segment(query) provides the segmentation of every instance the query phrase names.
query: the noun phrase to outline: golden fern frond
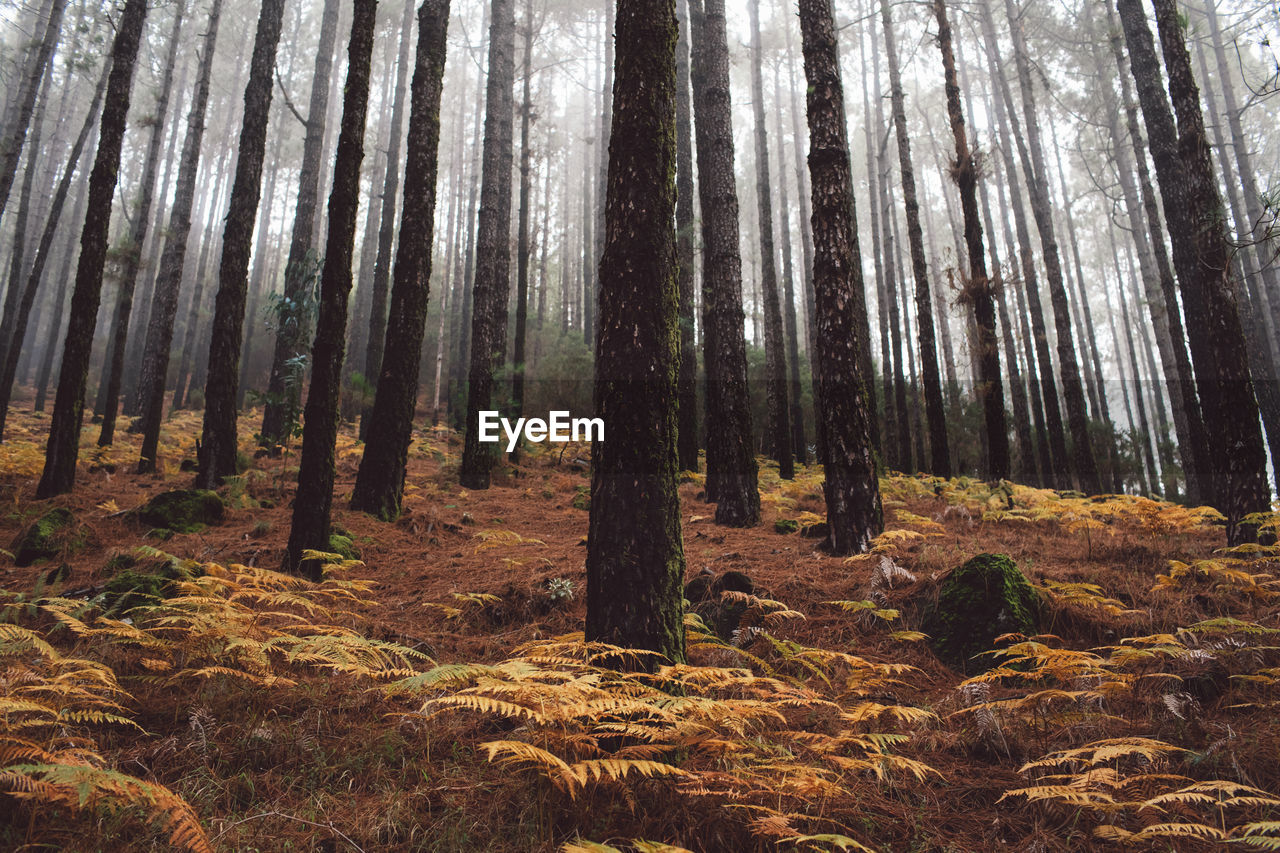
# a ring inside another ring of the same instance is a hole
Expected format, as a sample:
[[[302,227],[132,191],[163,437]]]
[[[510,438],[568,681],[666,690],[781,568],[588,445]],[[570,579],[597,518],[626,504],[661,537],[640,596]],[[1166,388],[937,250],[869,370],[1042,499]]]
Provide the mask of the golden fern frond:
[[[824,847],[815,849],[828,849],[832,847],[847,851],[858,851],[858,853],[876,853],[873,849],[846,835],[827,833],[825,834],[803,835],[796,835],[781,840],[798,845],[808,845],[812,847],[818,845],[824,845]]]
[[[534,722],[545,724],[551,722],[553,718],[534,709],[482,695],[468,694],[442,697],[429,700],[423,704],[420,713],[426,714],[432,708],[469,710],[487,714],[495,714],[499,716],[516,719],[527,719]]]
[[[628,774],[635,773],[645,777],[666,776],[687,776],[686,771],[669,764],[652,760],[607,758],[576,762],[568,768],[572,777],[579,785],[584,787],[590,781],[605,779],[621,782]]]

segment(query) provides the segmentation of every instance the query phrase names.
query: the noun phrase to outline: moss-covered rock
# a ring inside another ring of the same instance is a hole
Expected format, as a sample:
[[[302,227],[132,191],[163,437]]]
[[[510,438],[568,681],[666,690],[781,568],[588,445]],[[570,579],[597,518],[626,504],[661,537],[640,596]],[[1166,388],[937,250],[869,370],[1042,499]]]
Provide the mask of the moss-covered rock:
[[[138,519],[152,527],[168,529],[178,533],[188,533],[197,532],[207,526],[221,522],[225,511],[221,498],[215,492],[203,490],[176,490],[158,494],[136,512]]]
[[[75,518],[71,511],[65,508],[53,508],[24,530],[13,543],[12,548],[15,564],[20,567],[29,566],[41,559],[52,559],[74,550],[84,543]]]
[[[775,532],[783,535],[794,534],[800,529],[799,521],[792,519],[777,519],[774,524]]]
[[[937,601],[925,614],[921,629],[930,636],[934,652],[947,664],[968,672],[977,672],[991,667],[995,662],[988,657],[973,657],[992,648],[996,637],[1013,632],[1031,635],[1039,632],[1041,602],[1039,596],[1011,558],[997,554],[979,554],[952,571],[940,588]]]

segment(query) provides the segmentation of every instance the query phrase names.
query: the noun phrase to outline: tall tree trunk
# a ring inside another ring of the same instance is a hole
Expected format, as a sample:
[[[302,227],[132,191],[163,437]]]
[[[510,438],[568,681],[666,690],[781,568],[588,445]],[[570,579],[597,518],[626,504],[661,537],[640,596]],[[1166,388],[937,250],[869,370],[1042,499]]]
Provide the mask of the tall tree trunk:
[[[751,80],[754,120],[754,138],[757,184],[756,189],[760,239],[761,273],[760,279],[764,304],[769,448],[779,465],[781,479],[794,479],[794,462],[791,439],[785,343],[776,269],[768,143],[765,119],[762,48],[760,43],[759,0],[750,0],[748,7],[750,21],[752,61]]]
[[[993,89],[992,100],[999,130],[1001,159],[1008,182],[1009,198],[1013,211],[1022,275],[1022,284],[1025,291],[1039,382],[1032,384],[1033,398],[1037,398],[1035,409],[1043,409],[1045,425],[1043,433],[1047,439],[1047,453],[1042,454],[1042,465],[1049,487],[1060,487],[1069,481],[1072,467],[1067,451],[1066,438],[1041,302],[1039,282],[1021,187],[1012,151],[1013,141],[1022,137],[1021,127],[1002,68],[989,0],[984,0],[980,17]]]
[[[703,291],[704,362],[706,373],[707,467],[706,499],[716,502],[715,522],[722,525],[751,528],[760,522],[760,507],[751,413],[748,394],[739,231],[739,211],[734,171],[734,147],[724,0],[691,1],[692,79],[694,93],[696,143],[704,250]]]
[[[355,0],[348,52],[348,68],[344,91],[343,108],[328,209],[328,228],[313,352],[312,378],[308,390],[298,480],[288,544],[282,567],[283,571],[301,572],[318,581],[322,574],[321,561],[304,559],[304,550],[329,551],[330,519],[335,472],[335,453],[349,295],[351,290],[354,241],[360,192],[360,175],[369,91],[377,0]],[[429,254],[431,245],[429,233],[415,232]],[[415,356],[409,367],[416,372],[418,361]]]
[[[526,355],[529,291],[529,271],[530,251],[529,214],[531,183],[530,127],[532,119],[531,83],[533,74],[532,55],[534,33],[532,0],[525,0],[523,29],[524,43],[521,116],[521,129],[520,176],[517,221],[517,283],[513,359],[513,371],[510,415],[513,419],[522,417],[525,391]],[[518,444],[512,455],[514,461],[520,449]]]
[[[244,102],[244,111],[234,180],[223,234],[218,288],[209,346],[205,405],[196,481],[198,487],[211,488],[237,472],[236,401],[251,242],[260,197],[263,160],[272,93],[273,74],[285,0],[264,0],[259,15]]]
[[[61,214],[84,148],[100,116],[100,106],[108,84],[111,63],[109,58],[104,65],[83,123],[68,155],[68,160],[54,193],[43,231],[34,257],[19,294],[19,281],[15,279],[9,285],[18,296],[14,312],[14,321],[1,351],[0,374],[0,440],[3,435],[15,380],[18,360],[22,351],[28,323],[44,270],[58,233]],[[69,245],[64,256],[63,271],[58,277],[58,293],[56,309],[50,326],[51,333],[46,344],[44,362],[51,364],[57,340],[56,333],[62,317],[67,287],[68,260],[74,253],[74,245]],[[81,216],[87,203],[86,189],[82,189],[72,222],[85,222]],[[42,369],[41,389],[48,378],[49,371]],[[35,410],[43,412],[43,399]]]
[[[788,380],[791,441],[796,461],[802,465],[808,464],[808,454],[803,413],[797,309],[794,290],[795,275],[793,265],[792,234],[790,222],[790,202],[782,118],[782,89],[780,79],[780,62],[774,62],[774,83],[775,131],[777,142],[778,188],[780,237],[782,250],[783,304],[789,376]]]
[[[696,471],[700,468],[699,451],[697,397],[697,379],[698,369],[695,336],[695,297],[696,281],[694,235],[695,228],[691,85],[690,80],[690,49],[688,0],[677,0],[678,38],[676,49],[676,126],[677,178],[676,221],[680,335],[680,360],[678,387],[678,464],[681,470]]]
[[[97,153],[90,178],[88,210],[81,236],[81,245],[54,411],[52,416],[44,469],[35,494],[39,500],[70,491],[74,483],[90,354],[103,277],[113,196],[116,185],[134,68],[147,11],[147,0],[128,0],[121,15],[111,53],[111,69],[104,98]]]
[[[496,454],[494,445],[482,445],[479,440],[479,412],[492,406],[494,378],[506,359],[510,255],[510,227],[515,24],[513,0],[492,0],[490,41],[480,209],[476,251],[476,272],[472,324],[465,443],[460,475],[461,485],[473,489],[487,489]]]
[[[105,407],[98,442],[100,448],[113,444],[116,419],[123,376],[128,331],[132,312],[133,294],[138,277],[142,251],[150,223],[164,131],[177,57],[177,50],[186,8],[185,0],[179,0],[175,8],[173,26],[169,38],[142,176],[141,193],[133,225],[125,251],[106,366],[109,377],[106,389]]]
[[[1083,384],[1072,338],[1071,315],[1058,250],[1048,189],[1048,175],[1041,143],[1030,62],[1025,46],[1021,19],[1011,0],[1005,0],[1014,50],[1015,63],[1026,124],[1025,145],[1021,136],[1017,136],[1033,212],[1039,234],[1057,335],[1057,346],[1064,398],[1073,445],[1068,465],[1078,481],[1077,486],[1090,495],[1102,490],[1090,434]]]
[[[72,231],[64,243],[62,258],[57,275],[58,286],[38,372],[35,380],[36,392],[33,412],[44,412],[49,385],[54,369],[54,360],[58,350],[57,343],[64,328],[64,308],[70,291],[71,265],[76,256],[76,242]],[[88,193],[88,180],[82,178],[70,222],[83,222],[87,205]],[[7,402],[0,412],[7,412]],[[89,112],[96,114],[96,107]]]
[[[340,0],[324,0],[319,41],[316,51],[303,144],[301,167],[288,258],[286,262],[283,297],[285,301],[278,321],[261,430],[261,442],[272,448],[285,439],[285,425],[294,419],[299,405],[300,382],[286,380],[291,372],[289,363],[305,354],[307,340],[312,331],[301,310],[308,286],[313,286],[318,262],[312,244],[320,185],[333,57],[341,11]],[[260,242],[265,245],[266,229],[260,228]]]
[[[883,528],[883,514],[869,431],[870,418],[858,354],[860,344],[852,304],[864,297],[842,86],[831,0],[801,0],[799,9],[808,93],[807,101],[810,132],[810,167],[812,186],[817,343],[817,368],[823,404],[819,422],[827,447],[824,490],[829,528],[828,549],[836,555],[863,552]]]
[[[387,157],[386,179],[381,198],[382,210],[378,235],[378,252],[374,268],[368,342],[364,363],[364,374],[369,382],[380,375],[387,322],[387,295],[390,272],[392,246],[395,233],[395,205],[399,190],[400,170],[400,142],[403,132],[405,93],[413,19],[413,0],[406,0],[397,67],[397,80],[391,120],[391,139]],[[361,415],[360,435],[367,440],[369,407]]]
[[[49,0],[41,38],[22,74],[11,124],[4,128],[5,136],[0,142],[0,215],[4,212],[19,165],[36,100],[48,65],[59,40],[66,0]]]
[[[431,267],[431,237],[435,230],[436,183],[440,127],[439,110],[446,53],[450,0],[425,0],[418,13],[419,34],[412,83],[401,229],[415,239],[402,239],[398,244],[385,349],[397,356],[384,362],[372,408],[369,433],[351,500],[352,507],[391,522],[400,512],[419,378],[419,361],[428,308]]]
[[[677,263],[674,228],[676,200],[676,85],[675,54],[678,27],[674,0],[619,0],[617,73],[606,199],[604,255],[601,260],[594,411],[609,425],[610,439],[594,447],[587,561],[586,639],[657,652],[671,662],[685,660],[682,596],[684,564],[676,474],[679,336]]]
[[[888,0],[881,0],[881,14],[890,78],[890,85],[911,261],[915,285],[916,318],[921,372],[930,445],[930,474],[950,479],[952,470],[933,319],[932,301],[905,110],[905,97],[903,92]],[[949,85],[956,88],[954,123],[957,118],[963,127],[963,119],[959,111],[959,94],[954,79],[954,63],[952,59]],[[1003,432],[1003,401],[1000,397],[999,425]],[[992,413],[988,409],[987,418],[988,434],[993,427]],[[994,314],[992,320],[992,348],[995,353]],[[997,383],[999,382],[998,352],[995,357]],[[1007,477],[1007,441],[1006,437],[1004,465]],[[945,21],[945,11],[938,11],[940,22]],[[976,223],[980,235],[981,223]]]
[[[969,274],[963,289],[965,299],[971,306],[977,331],[979,378],[978,397],[983,403],[987,452],[986,473],[991,479],[1006,479],[1010,473],[1010,459],[996,326],[995,302],[992,285],[986,271],[986,255],[977,195],[978,168],[968,143],[951,40],[952,33],[944,0],[934,0],[934,11],[939,27],[938,42],[942,58],[949,117],[957,157],[951,165],[951,176],[959,188],[964,224],[964,233],[969,265]],[[899,122],[900,145],[905,144],[905,116]],[[903,157],[904,170],[909,167],[909,160]]]
[[[1202,453],[1195,451],[1197,441],[1203,442],[1203,427],[1184,339],[1179,308],[1173,291],[1174,283],[1164,244],[1163,230],[1147,173],[1145,144],[1137,124],[1136,107],[1130,103],[1130,85],[1123,59],[1120,31],[1116,30],[1107,36],[1112,47],[1127,111],[1131,109],[1128,139],[1122,134],[1120,111],[1110,73],[1105,73],[1099,88],[1131,235],[1136,247],[1147,306],[1155,332],[1166,389],[1169,395],[1186,488],[1186,499],[1193,504],[1198,502]],[[1100,70],[1108,68],[1098,38],[1090,38],[1094,60]],[[1135,178],[1135,154],[1144,185],[1141,200]],[[1166,498],[1172,499],[1174,492],[1171,481],[1166,479]]]
[[[1240,522],[1248,513],[1266,511],[1270,498],[1265,471],[1266,457],[1247,361],[1246,347],[1239,315],[1220,200],[1216,188],[1196,90],[1175,9],[1163,0],[1155,2],[1170,83],[1169,94],[1179,114],[1176,128],[1161,81],[1161,71],[1148,24],[1140,0],[1116,0],[1129,51],[1131,68],[1149,133],[1149,142],[1171,237],[1174,264],[1188,317],[1199,318],[1188,326],[1191,352],[1207,435],[1217,437],[1209,446],[1211,480],[1201,486],[1227,518],[1227,541],[1233,545],[1249,537],[1251,531]]]

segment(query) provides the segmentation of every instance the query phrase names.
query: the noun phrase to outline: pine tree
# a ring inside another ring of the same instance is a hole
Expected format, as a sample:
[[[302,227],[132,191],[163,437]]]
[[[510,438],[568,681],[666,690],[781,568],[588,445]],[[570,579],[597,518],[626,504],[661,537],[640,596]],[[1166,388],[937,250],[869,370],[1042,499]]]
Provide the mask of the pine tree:
[[[679,300],[675,237],[676,16],[674,0],[619,0],[617,70],[613,107],[613,133],[607,184],[604,254],[601,262],[594,408],[610,429],[609,440],[595,446],[587,562],[586,639],[658,652],[674,663],[685,660],[682,587],[685,566],[676,478]]]
[[[398,355],[386,361],[380,374],[371,414],[370,427],[350,506],[389,521],[399,516],[418,388],[419,360],[428,307],[431,266],[431,241],[427,238],[435,229],[435,193],[440,126],[440,107],[450,0],[426,0],[419,9],[416,62],[412,82],[401,226],[403,233],[419,235],[419,239],[401,240],[398,244],[385,349]]]
[[[826,446],[824,491],[829,529],[827,546],[834,555],[863,552],[883,528],[883,514],[870,437],[870,417],[858,355],[860,343],[852,308],[853,301],[864,297],[843,94],[831,0],[801,0],[799,7],[805,72],[808,83],[808,111],[813,215],[816,351],[816,368],[822,403],[818,421]]]
[[[37,500],[71,491],[74,483],[91,347],[102,285],[113,197],[115,190],[136,59],[147,12],[147,0],[127,0],[119,21],[111,53],[111,69],[104,97],[97,152],[89,183],[88,210],[81,235],[81,249],[76,272],[69,323],[64,343],[61,370],[49,434],[44,468],[36,493]]]
[[[313,580],[321,579],[320,561],[303,560],[303,550],[329,551],[330,519],[335,471],[335,451],[348,304],[352,281],[352,263],[360,187],[360,168],[364,153],[364,139],[377,4],[377,0],[355,0],[348,50],[348,66],[341,122],[328,207],[328,231],[321,280],[311,379],[304,414],[304,426],[298,479],[287,551],[282,566],[284,571],[303,572]],[[421,235],[429,247],[430,235]]]

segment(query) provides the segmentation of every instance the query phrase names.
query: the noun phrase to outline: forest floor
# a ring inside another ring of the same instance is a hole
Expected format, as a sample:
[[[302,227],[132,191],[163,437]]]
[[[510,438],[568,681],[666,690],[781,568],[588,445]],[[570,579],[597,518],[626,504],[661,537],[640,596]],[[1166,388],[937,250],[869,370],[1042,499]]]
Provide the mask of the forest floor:
[[[745,574],[754,591],[693,604],[712,625],[731,615],[739,630],[720,639],[694,621],[688,667],[665,671],[660,681],[607,668],[608,653],[582,645],[589,490],[587,447],[548,445],[501,469],[487,492],[456,485],[460,438],[444,429],[415,432],[403,517],[390,525],[346,508],[362,451],[349,425],[340,434],[334,520],[363,561],[333,574],[369,582],[301,585],[250,568],[277,569],[288,534],[294,454],[260,458],[224,488],[225,520],[193,534],[158,534],[127,512],[166,490],[188,487],[199,413],[179,413],[165,425],[159,475],[135,476],[138,435],[98,451],[94,426],[85,428],[75,492],[49,501],[33,501],[47,421],[17,401],[0,455],[0,544],[10,543],[53,506],[70,508],[76,523],[60,557],[21,569],[0,558],[3,615],[53,646],[0,633],[0,785],[27,793],[0,809],[0,849],[163,850],[169,843],[214,850],[601,850],[616,849],[917,851],[1280,848],[1280,727],[1276,723],[1280,588],[1267,572],[1276,553],[1267,547],[1223,555],[1223,528],[1211,515],[1141,498],[1096,498],[898,475],[883,480],[887,529],[874,554],[849,560],[823,555],[814,539],[774,528],[779,519],[815,524],[823,513],[820,471],[808,467],[790,484],[762,466],[763,524],[747,531],[715,527],[697,475],[685,475],[680,491],[688,575],[731,587]],[[945,666],[918,632],[950,570],[986,551],[1010,555],[1043,599],[1039,636],[1003,638],[1003,666],[984,675]],[[168,564],[170,554],[186,574],[162,609],[106,614],[71,599],[96,597],[114,573]],[[107,708],[102,687],[44,689],[70,671],[103,665],[121,688],[114,720],[83,710]],[[239,418],[246,455],[261,414],[246,411]],[[107,778],[48,769],[56,763],[117,771]],[[55,722],[20,726],[35,719],[33,683]],[[71,571],[50,584],[49,570],[65,562]]]

